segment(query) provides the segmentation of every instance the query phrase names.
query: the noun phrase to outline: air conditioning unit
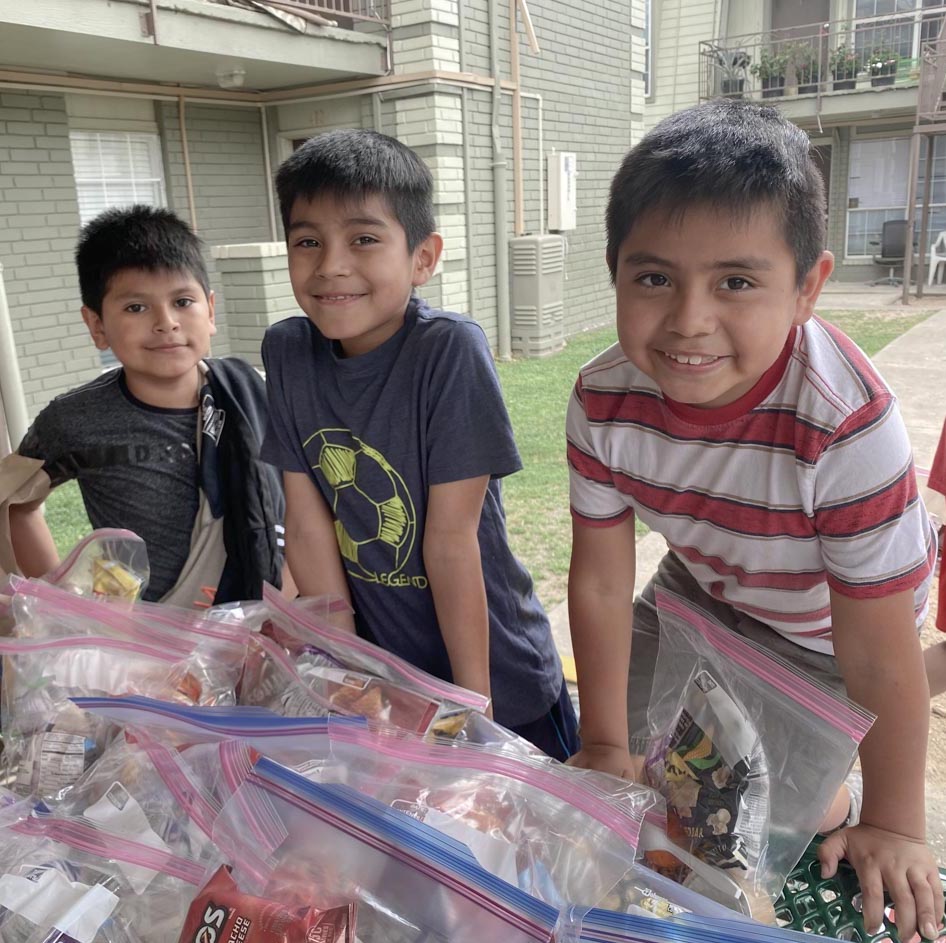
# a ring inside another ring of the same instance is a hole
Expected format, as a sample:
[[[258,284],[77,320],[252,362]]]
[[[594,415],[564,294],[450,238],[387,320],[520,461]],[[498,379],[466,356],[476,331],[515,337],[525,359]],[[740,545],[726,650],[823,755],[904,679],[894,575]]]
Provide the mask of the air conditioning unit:
[[[510,239],[511,344],[514,353],[528,357],[540,357],[556,352],[564,346],[564,276],[565,242],[563,237],[556,235],[527,235]]]

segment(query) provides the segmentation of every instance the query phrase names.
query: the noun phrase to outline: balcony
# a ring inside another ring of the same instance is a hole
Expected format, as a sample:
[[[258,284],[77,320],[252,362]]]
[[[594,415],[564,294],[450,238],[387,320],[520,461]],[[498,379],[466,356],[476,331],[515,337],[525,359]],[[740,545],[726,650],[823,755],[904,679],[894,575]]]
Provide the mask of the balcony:
[[[390,0],[261,0],[274,9],[296,14],[306,21],[318,25],[358,30],[368,24],[389,28],[391,18]],[[227,4],[229,0],[208,0],[215,3]]]
[[[251,7],[213,0],[0,0],[0,72],[8,76],[42,72],[74,79],[130,83],[153,83],[222,94],[263,93],[382,75],[388,71],[390,56],[388,45],[390,0],[266,0]]]
[[[915,88],[918,84],[923,45],[936,40],[946,19],[946,4],[905,13],[835,21],[768,32],[729,36],[700,43],[700,98],[725,96],[778,101],[812,98],[820,111],[822,98],[856,94],[860,92]],[[876,107],[876,100],[871,98],[871,107]],[[910,101],[915,108],[915,93]]]

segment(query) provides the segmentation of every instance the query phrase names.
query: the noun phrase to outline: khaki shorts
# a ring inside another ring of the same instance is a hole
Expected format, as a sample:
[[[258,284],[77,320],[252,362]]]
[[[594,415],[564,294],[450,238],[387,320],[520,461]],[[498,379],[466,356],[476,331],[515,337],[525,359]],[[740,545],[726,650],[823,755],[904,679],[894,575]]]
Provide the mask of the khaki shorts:
[[[656,667],[660,630],[655,601],[655,587],[661,586],[698,605],[729,630],[756,643],[779,656],[830,689],[845,694],[845,688],[835,657],[807,649],[790,641],[766,625],[715,599],[705,592],[676,555],[669,551],[662,560],[656,573],[635,601],[633,612],[632,652],[627,693],[627,705],[630,753],[645,754],[649,740],[647,713]]]

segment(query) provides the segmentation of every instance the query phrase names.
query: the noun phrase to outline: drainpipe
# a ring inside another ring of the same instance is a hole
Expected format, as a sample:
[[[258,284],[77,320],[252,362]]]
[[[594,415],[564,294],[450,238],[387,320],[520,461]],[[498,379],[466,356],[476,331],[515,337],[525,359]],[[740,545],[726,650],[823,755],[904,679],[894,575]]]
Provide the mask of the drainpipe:
[[[12,449],[16,449],[28,429],[28,417],[12,327],[3,278],[3,266],[0,262],[0,397],[5,415],[7,429]]]
[[[517,0],[509,0],[510,60],[511,78],[514,86],[513,93],[513,112],[512,119],[513,141],[514,212],[514,228],[516,237],[525,233],[524,214],[524,190],[522,124],[522,103],[520,57],[517,17]]]
[[[466,256],[467,296],[466,314],[475,318],[474,267],[471,182],[472,178],[470,144],[469,106],[467,89],[463,86],[460,90],[462,138],[462,161],[464,185],[464,209]],[[463,0],[457,0],[459,60],[460,73],[466,72],[466,47]]]
[[[498,28],[499,16],[498,5],[502,0],[489,0],[489,33],[490,65],[493,81],[492,117],[491,124],[495,241],[495,255],[498,343],[498,353],[501,360],[511,360],[511,329],[509,295],[508,245],[506,196],[507,162],[503,153],[500,123],[502,94],[498,52],[499,43]]]
[[[270,228],[270,238],[272,242],[279,242],[279,232],[277,224],[273,191],[273,173],[270,148],[266,105],[262,104],[260,108],[261,130],[263,144],[264,172]]]
[[[198,225],[188,141],[186,123],[185,97],[181,95],[178,99],[178,111],[182,149],[189,209],[192,229],[197,233]]]

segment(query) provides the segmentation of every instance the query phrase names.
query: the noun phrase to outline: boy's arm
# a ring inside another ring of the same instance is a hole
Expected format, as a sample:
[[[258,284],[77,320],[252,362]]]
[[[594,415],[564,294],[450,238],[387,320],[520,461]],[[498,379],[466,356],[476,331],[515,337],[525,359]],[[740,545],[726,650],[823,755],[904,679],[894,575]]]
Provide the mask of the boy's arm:
[[[42,510],[42,502],[34,502],[27,504],[11,505],[9,509],[10,533],[14,554],[21,573],[28,577],[41,577],[58,565],[59,555]]]
[[[286,502],[285,524],[286,562],[299,593],[304,596],[338,595],[350,603],[351,598],[337,541],[333,517],[322,496],[306,473],[283,471],[283,479]],[[335,624],[340,628],[354,632],[354,618],[349,614],[347,618],[340,617]]]
[[[429,489],[423,544],[423,557],[440,629],[449,657],[454,683],[490,697],[489,644],[489,619],[478,536],[478,529],[489,476],[480,476],[453,482],[433,485]]]
[[[943,916],[943,894],[935,861],[926,845],[924,786],[929,710],[929,694],[922,653],[915,626],[913,590],[875,599],[854,599],[831,590],[832,631],[835,650],[849,697],[877,715],[877,720],[860,748],[864,793],[860,825],[832,834],[822,845],[820,853],[825,878],[832,876],[842,855],[855,867],[862,888],[864,921],[869,930],[882,924],[884,886],[894,900],[899,937],[910,940],[916,928],[933,940]]]
[[[631,758],[628,749],[627,696],[635,573],[635,531],[633,514],[614,526],[592,527],[573,519],[571,560],[568,585],[568,609],[580,698],[582,750],[568,761],[574,765],[597,769],[628,779],[640,778],[642,772],[640,760]]]

